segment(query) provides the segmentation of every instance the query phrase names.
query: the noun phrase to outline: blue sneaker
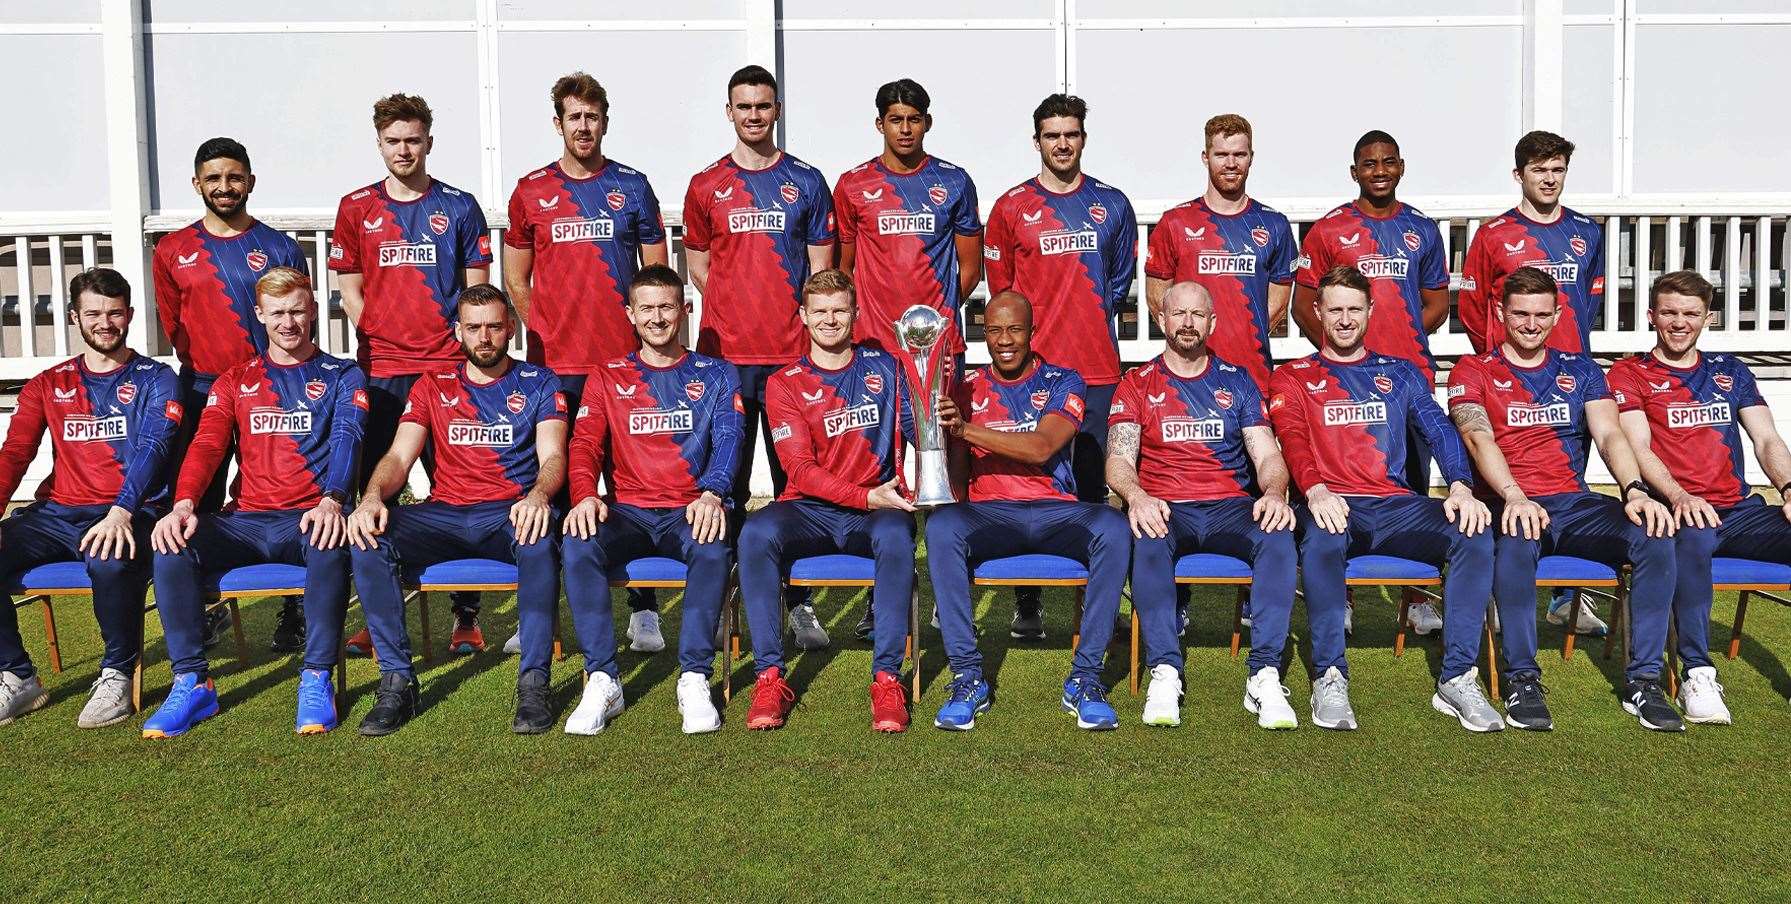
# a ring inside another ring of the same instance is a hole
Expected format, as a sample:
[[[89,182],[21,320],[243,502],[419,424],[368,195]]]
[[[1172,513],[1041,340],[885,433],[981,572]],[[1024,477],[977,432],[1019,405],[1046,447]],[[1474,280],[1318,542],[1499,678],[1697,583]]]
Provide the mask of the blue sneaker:
[[[339,724],[330,672],[326,670],[303,669],[298,687],[295,732],[302,735],[321,734],[333,729]]]
[[[176,676],[167,698],[154,714],[147,719],[142,730],[142,738],[163,739],[180,736],[200,722],[217,714],[218,700],[212,680],[208,678],[201,684],[196,673],[184,673]]]
[[[948,699],[938,712],[934,721],[935,727],[948,730],[966,731],[974,728],[976,716],[988,710],[991,705],[991,692],[989,684],[978,675],[957,675],[948,686]]]
[[[1106,692],[1097,679],[1072,677],[1065,682],[1062,703],[1064,710],[1077,714],[1077,727],[1087,730],[1111,730],[1117,726],[1117,714],[1106,698]]]

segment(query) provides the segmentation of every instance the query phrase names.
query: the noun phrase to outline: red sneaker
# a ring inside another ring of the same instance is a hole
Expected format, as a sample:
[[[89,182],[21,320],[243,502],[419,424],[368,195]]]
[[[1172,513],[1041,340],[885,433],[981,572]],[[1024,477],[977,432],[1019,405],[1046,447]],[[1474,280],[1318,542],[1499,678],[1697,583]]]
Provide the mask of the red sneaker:
[[[875,676],[870,691],[872,710],[872,727],[876,732],[905,732],[910,720],[904,688],[898,676],[880,670]]]
[[[372,646],[369,629],[363,627],[360,631],[348,639],[345,644],[346,651],[349,655],[360,656],[371,656]]]
[[[470,654],[480,652],[485,648],[482,632],[476,621],[472,619],[458,620],[451,634],[449,649],[453,654]]]
[[[795,693],[784,680],[779,668],[773,667],[760,674],[755,685],[752,703],[748,711],[747,728],[753,730],[773,729],[783,726],[795,700]]]

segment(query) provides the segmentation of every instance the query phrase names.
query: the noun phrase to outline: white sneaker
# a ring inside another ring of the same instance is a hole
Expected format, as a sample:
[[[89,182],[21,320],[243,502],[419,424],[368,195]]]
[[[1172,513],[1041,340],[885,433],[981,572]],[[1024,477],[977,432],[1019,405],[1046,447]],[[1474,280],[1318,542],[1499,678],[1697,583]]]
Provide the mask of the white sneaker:
[[[658,612],[650,610],[642,610],[631,613],[627,634],[630,640],[630,649],[635,652],[646,653],[654,653],[662,651],[665,647],[665,641],[661,632]]]
[[[24,679],[11,672],[0,672],[0,725],[7,725],[18,717],[43,707],[48,701],[48,694],[36,675]]]
[[[1183,684],[1180,676],[1174,667],[1167,664],[1161,664],[1151,668],[1151,679],[1143,709],[1142,722],[1147,725],[1170,727],[1178,726],[1181,722],[1179,713]]]
[[[90,698],[78,717],[77,726],[81,728],[97,728],[117,724],[130,718],[134,712],[131,702],[131,692],[132,680],[130,675],[117,669],[103,668],[100,675],[93,684]]]
[[[1348,681],[1337,667],[1331,666],[1313,683],[1311,699],[1312,721],[1321,728],[1341,730],[1353,730],[1358,727],[1348,695]]]
[[[1408,611],[1408,622],[1415,633],[1422,636],[1427,636],[1435,633],[1442,629],[1443,622],[1434,604],[1426,601],[1413,604]]]
[[[511,655],[519,655],[521,651],[520,632],[512,633],[510,638],[505,642],[502,648],[504,654]]]
[[[1692,667],[1681,684],[1679,697],[1686,721],[1703,724],[1731,724],[1731,715],[1724,701],[1724,687],[1717,682],[1716,671],[1712,666]]]
[[[608,673],[601,671],[589,673],[580,702],[568,719],[564,727],[564,733],[571,735],[594,735],[604,730],[609,721],[623,712],[625,705],[622,688]]]
[[[1281,683],[1279,673],[1275,668],[1265,666],[1247,680],[1243,705],[1246,710],[1258,716],[1258,727],[1272,730],[1297,728],[1297,717],[1288,699],[1291,695],[1290,690]]]
[[[1608,633],[1608,625],[1598,616],[1591,598],[1581,598],[1579,616],[1573,629],[1573,633],[1582,635],[1603,636]],[[1563,596],[1552,602],[1547,612],[1546,619],[1549,624],[1559,626],[1565,624],[1572,608],[1573,594]]]
[[[676,688],[677,704],[682,717],[682,731],[686,734],[696,734],[714,732],[720,729],[721,721],[719,713],[714,705],[708,677],[696,672],[683,672],[679,677]]]
[[[806,651],[827,648],[830,644],[830,638],[819,622],[812,605],[805,604],[790,608],[788,618],[795,645],[798,649]]]
[[[1346,637],[1353,635],[1353,604],[1346,605],[1344,622],[1344,626]]]

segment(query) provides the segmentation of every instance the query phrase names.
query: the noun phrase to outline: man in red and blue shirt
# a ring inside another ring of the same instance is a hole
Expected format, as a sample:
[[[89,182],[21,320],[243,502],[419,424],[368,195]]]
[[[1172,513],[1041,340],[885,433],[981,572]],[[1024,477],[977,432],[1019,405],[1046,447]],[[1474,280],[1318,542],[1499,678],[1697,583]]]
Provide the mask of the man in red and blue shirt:
[[[97,268],[80,273],[69,283],[70,317],[86,346],[82,353],[31,378],[22,389],[0,453],[0,498],[13,498],[47,431],[52,443],[52,472],[38,487],[37,500],[0,522],[0,580],[10,582],[35,565],[73,560],[83,561],[93,586],[92,602],[104,645],[98,681],[76,724],[95,728],[124,721],[132,715],[131,675],[141,648],[149,533],[157,509],[166,501],[165,463],[169,444],[184,416],[176,375],[168,366],[137,354],[125,344],[133,313],[129,284],[116,270]],[[20,637],[15,609],[10,600],[0,610],[0,726],[49,701]]]
[[[566,518],[562,546],[566,592],[585,659],[586,682],[583,699],[566,724],[568,734],[596,734],[624,707],[608,591],[610,575],[638,557],[660,555],[683,561],[687,568],[679,646],[678,702],[686,733],[709,732],[721,727],[709,686],[715,650],[715,630],[730,567],[727,510],[732,504],[741,432],[739,380],[731,363],[687,350],[680,343],[687,307],[679,274],[664,265],[651,265],[633,276],[628,311],[641,342],[638,351],[609,362],[590,379],[578,404],[569,463],[572,506]],[[598,475],[604,476],[608,493],[598,496]]]
[[[364,376],[353,362],[323,354],[312,339],[318,309],[309,278],[296,269],[274,268],[258,282],[257,314],[269,337],[268,350],[224,372],[212,386],[196,436],[175,482],[172,511],[158,523],[152,537],[158,608],[175,680],[166,701],[144,725],[144,737],[174,738],[217,712],[218,701],[202,646],[206,580],[234,568],[261,563],[304,565],[305,643],[294,728],[300,734],[325,733],[338,723],[330,672],[337,662],[348,595],[349,562],[343,506],[355,489],[362,432],[368,403]],[[239,467],[232,506],[218,514],[199,514],[198,499],[225,462],[234,438]]]
[[[949,448],[955,475],[967,479],[967,501],[935,509],[927,523],[928,564],[935,592],[940,629],[954,677],[934,724],[941,728],[967,731],[992,700],[976,640],[969,584],[974,568],[985,560],[1041,552],[1074,560],[1086,567],[1088,580],[1083,617],[1070,674],[1063,687],[1062,705],[1084,730],[1116,728],[1117,716],[1105,697],[1100,674],[1127,572],[1131,538],[1124,515],[1105,504],[1078,500],[1069,446],[1085,415],[1085,383],[1076,372],[1043,359],[1031,350],[1032,310],[1026,298],[1012,289],[991,299],[985,314],[985,339],[992,363],[975,369],[938,404],[939,423],[954,439]]]
[[[545,366],[518,362],[506,353],[517,326],[506,296],[493,286],[471,286],[459,296],[455,330],[466,359],[453,369],[425,375],[415,382],[391,449],[381,458],[348,524],[353,572],[382,672],[376,702],[358,729],[364,735],[386,735],[397,730],[416,713],[417,692],[399,577],[452,558],[486,558],[509,562],[517,566],[517,603],[521,651],[514,732],[541,733],[552,727],[549,673],[559,586],[559,563],[552,500],[565,478],[566,408],[557,376]],[[436,462],[430,498],[423,503],[388,507],[386,500],[397,493],[427,443]]]

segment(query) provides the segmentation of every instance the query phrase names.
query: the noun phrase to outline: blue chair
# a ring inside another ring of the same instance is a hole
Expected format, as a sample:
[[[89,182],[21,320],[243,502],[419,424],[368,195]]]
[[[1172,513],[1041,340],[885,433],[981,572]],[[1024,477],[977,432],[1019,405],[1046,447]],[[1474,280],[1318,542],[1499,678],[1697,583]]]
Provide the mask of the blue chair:
[[[515,592],[519,584],[517,567],[510,563],[480,558],[468,558],[442,561],[426,567],[414,574],[407,574],[405,602],[417,601],[423,640],[422,654],[425,662],[432,662],[432,638],[427,596],[433,592],[486,591]],[[563,658],[556,625],[554,648],[555,660]]]
[[[1089,577],[1086,567],[1073,559],[1055,555],[1032,553],[986,560],[976,566],[972,574],[972,586],[1005,586],[1070,587],[1073,591],[1072,630],[1071,647],[1079,646],[1085,592]],[[1130,680],[1135,692],[1137,673],[1134,665]]]
[[[872,589],[875,584],[875,560],[870,557],[847,554],[825,554],[799,558],[791,562],[785,582],[788,586],[815,588],[837,587]],[[921,690],[920,667],[918,587],[911,599],[908,637],[904,654],[913,664],[911,671],[911,696],[918,700]],[[730,661],[741,656],[740,622],[737,595],[731,593],[723,608],[723,632],[727,639]],[[731,681],[724,681],[724,702],[729,698]]]
[[[666,589],[683,591],[687,584],[688,571],[684,562],[668,557],[648,556],[631,560],[611,569],[609,575],[609,583],[612,588]],[[728,590],[724,590],[723,618],[725,630],[728,617],[729,605],[726,601]],[[724,703],[731,698],[730,682],[723,680]],[[581,680],[588,680],[588,674],[581,669]],[[733,578],[731,571],[728,580],[731,589]]]
[[[1437,567],[1421,562],[1400,557],[1384,555],[1364,555],[1346,559],[1345,584],[1347,588],[1363,586],[1390,586],[1400,588],[1400,604],[1397,615],[1397,630],[1394,646],[1395,657],[1402,657],[1406,645],[1410,607],[1415,603],[1425,599],[1441,605],[1444,600],[1440,592],[1443,577]]]
[[[1252,566],[1243,560],[1228,556],[1208,553],[1194,553],[1179,557],[1174,564],[1174,584],[1233,586],[1237,588],[1231,642],[1231,655],[1234,660],[1240,650],[1243,607],[1253,578]],[[1141,625],[1134,598],[1131,614],[1129,684],[1130,691],[1134,696],[1140,691]]]
[[[1583,592],[1575,595],[1568,615],[1562,651],[1563,659],[1570,659],[1574,653],[1577,636],[1572,627],[1578,623],[1584,593],[1600,597],[1612,604],[1613,620],[1619,622],[1627,633],[1627,610],[1623,574],[1607,565],[1591,560],[1565,555],[1542,556],[1537,563],[1536,586],[1540,588],[1575,588]],[[1604,653],[1607,658],[1617,631],[1615,625],[1607,633]]]
[[[1717,591],[1739,592],[1739,597],[1727,657],[1731,661],[1739,656],[1744,619],[1750,596],[1760,596],[1791,607],[1791,599],[1784,595],[1791,592],[1791,566],[1761,561],[1717,556],[1713,560],[1713,589]]]
[[[204,576],[201,587],[208,599],[207,609],[223,604],[229,608],[239,657],[244,665],[248,665],[248,647],[244,637],[238,605],[240,600],[270,597],[303,596],[306,583],[306,569],[302,566],[279,563],[258,563]],[[345,657],[338,655],[337,688],[346,680]]]

